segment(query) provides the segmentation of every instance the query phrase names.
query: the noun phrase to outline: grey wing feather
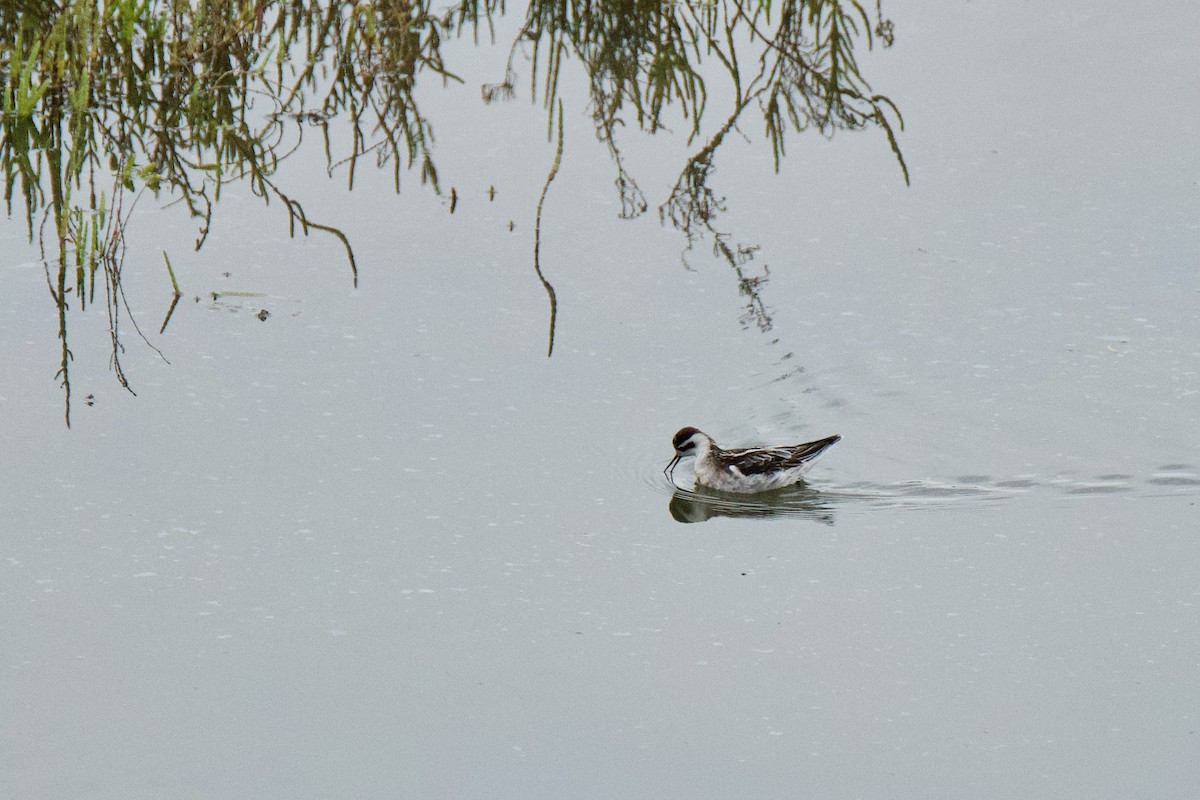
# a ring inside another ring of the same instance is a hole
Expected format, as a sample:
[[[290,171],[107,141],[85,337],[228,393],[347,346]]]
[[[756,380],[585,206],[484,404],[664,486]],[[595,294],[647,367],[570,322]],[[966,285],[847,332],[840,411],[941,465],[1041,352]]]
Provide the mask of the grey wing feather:
[[[803,444],[796,447],[785,461],[786,466],[797,466],[815,458],[828,448],[840,440],[841,436],[833,436],[823,439]]]
[[[728,468],[739,472],[743,475],[754,475],[781,469],[794,468],[817,457],[826,449],[840,440],[841,435],[834,435],[826,438],[794,446],[763,448],[755,448],[725,451],[724,456],[729,462]]]
[[[731,451],[727,454],[731,459],[735,459],[737,469],[744,475],[754,475],[772,471],[785,467],[792,453],[792,448],[780,447],[778,448],[768,448]]]

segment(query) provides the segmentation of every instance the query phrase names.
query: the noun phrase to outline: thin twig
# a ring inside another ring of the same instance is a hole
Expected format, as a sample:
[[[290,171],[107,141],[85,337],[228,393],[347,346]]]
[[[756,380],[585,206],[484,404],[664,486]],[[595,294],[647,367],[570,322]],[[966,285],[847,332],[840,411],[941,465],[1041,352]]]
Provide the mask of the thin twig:
[[[563,115],[561,98],[558,102],[558,128],[557,147],[552,165],[540,195],[536,211],[535,228],[534,265],[536,274],[543,285],[549,297],[550,307],[549,339],[547,357],[551,357],[554,343],[556,321],[557,303],[555,290],[545,277],[540,266],[540,235],[543,206],[550,184],[554,179],[560,166],[563,149]]]

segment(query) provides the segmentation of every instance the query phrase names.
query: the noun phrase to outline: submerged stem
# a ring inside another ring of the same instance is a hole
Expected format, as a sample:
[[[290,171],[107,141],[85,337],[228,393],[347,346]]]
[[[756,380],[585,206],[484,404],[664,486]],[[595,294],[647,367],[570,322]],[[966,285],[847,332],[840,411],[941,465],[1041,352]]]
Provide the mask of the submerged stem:
[[[560,166],[563,149],[563,113],[561,99],[558,99],[557,147],[552,165],[542,189],[536,209],[535,224],[534,265],[536,274],[546,291],[550,302],[549,340],[547,354],[548,358],[552,356],[555,334],[557,303],[555,290],[545,277],[541,269],[540,260],[541,224],[543,207],[550,184],[554,179]]]

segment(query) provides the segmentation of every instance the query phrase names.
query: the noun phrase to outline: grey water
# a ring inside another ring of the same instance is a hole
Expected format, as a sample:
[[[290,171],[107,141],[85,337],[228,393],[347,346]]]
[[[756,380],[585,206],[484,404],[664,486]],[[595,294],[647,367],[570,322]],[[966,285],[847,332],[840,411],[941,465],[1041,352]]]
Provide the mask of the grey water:
[[[194,224],[176,208],[144,201],[128,230],[127,299],[156,349],[130,338],[122,362],[138,396],[119,389],[108,366],[104,310],[75,316],[72,428],[63,425],[55,319],[41,264],[19,217],[0,222],[0,506],[0,796],[18,798],[1013,798],[1192,798],[1200,773],[1200,157],[1194,143],[1200,52],[1191,6],[1176,2],[1135,18],[1107,7],[967,4],[895,8],[896,46],[862,56],[877,85],[902,109],[909,188],[877,131],[793,137],[778,175],[756,128],[730,140],[713,177],[728,205],[719,224],[753,253],[770,327],[748,313],[728,264],[649,214],[620,220],[611,162],[578,95],[541,224],[540,267],[557,295],[553,354],[548,358],[549,297],[532,269],[533,213],[555,152],[540,107],[437,101],[438,151],[458,208],[410,182],[398,196],[386,175],[363,174],[350,192],[314,148],[284,164],[279,178],[355,243],[361,280],[352,288],[340,243],[329,237],[290,238],[282,213],[232,183],[215,209],[211,240],[193,254]],[[801,487],[765,498],[717,496],[663,478],[672,433],[694,424],[729,446],[843,435]],[[688,150],[681,135],[628,139],[626,155],[652,197],[667,193]],[[462,44],[465,99],[502,68],[507,50]],[[169,244],[184,298],[164,334],[154,335],[170,294],[160,253]]]

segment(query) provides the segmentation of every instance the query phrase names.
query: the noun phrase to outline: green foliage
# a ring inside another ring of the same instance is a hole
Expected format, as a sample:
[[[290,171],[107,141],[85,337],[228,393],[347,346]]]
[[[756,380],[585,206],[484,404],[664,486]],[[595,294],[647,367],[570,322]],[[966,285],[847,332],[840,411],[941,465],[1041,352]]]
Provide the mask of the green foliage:
[[[415,97],[422,74],[449,83],[460,81],[442,57],[451,36],[495,37],[494,18],[505,12],[504,0],[465,0],[436,12],[430,0],[27,0],[0,5],[0,164],[8,213],[23,204],[28,235],[40,244],[59,317],[62,359],[59,373],[70,401],[66,312],[72,292],[82,308],[103,297],[110,317],[113,366],[121,383],[119,324],[128,314],[121,287],[125,223],[145,192],[181,203],[197,221],[197,250],[209,235],[213,208],[228,180],[243,181],[266,203],[277,199],[292,232],[323,231],[342,242],[353,275],[358,275],[354,254],[343,232],[315,221],[274,182],[277,168],[309,129],[319,129],[329,169],[344,167],[350,188],[365,157],[391,170],[397,192],[405,169],[438,192],[439,173],[433,157],[433,130]],[[752,316],[770,323],[756,290],[763,279],[742,272],[754,248],[728,244],[712,224],[724,203],[707,184],[719,146],[750,110],[758,108],[778,169],[789,133],[880,127],[908,180],[896,133],[903,120],[890,99],[873,91],[859,69],[857,49],[893,43],[894,27],[876,4],[873,17],[855,0],[530,0],[501,83],[482,87],[485,102],[515,95],[518,54],[528,55],[530,93],[546,107],[548,135],[561,138],[560,84],[574,73],[586,82],[596,133],[613,156],[624,216],[642,214],[648,206],[621,154],[618,137],[630,126],[652,134],[681,120],[690,142],[704,138],[658,213],[689,236],[708,235],[736,270]],[[347,123],[353,140],[347,156],[335,160],[327,126],[334,118]],[[715,96],[730,101],[712,132],[703,123]]]
[[[516,83],[515,56],[527,50],[532,61],[530,92],[552,110],[568,59],[577,59],[588,82],[591,111],[599,139],[607,145],[615,166],[623,216],[637,216],[647,209],[646,199],[626,166],[618,139],[622,130],[633,125],[652,134],[679,118],[687,125],[689,142],[706,134],[702,122],[713,96],[732,97],[719,122],[684,166],[670,195],[658,208],[660,218],[686,234],[690,248],[701,239],[710,240],[713,252],[731,266],[747,306],[743,321],[766,331],[773,324],[760,292],[768,276],[747,271],[758,247],[733,243],[715,224],[725,205],[709,184],[717,152],[726,138],[757,107],[778,172],[789,134],[813,130],[824,136],[874,126],[881,127],[907,184],[909,176],[895,133],[904,123],[892,100],[873,91],[861,71],[856,51],[879,41],[885,48],[894,42],[894,26],[876,2],[874,20],[857,0],[726,0],[667,2],[658,0],[531,0],[523,27],[512,48],[503,82],[483,88],[485,101],[512,97]],[[555,119],[551,113],[546,123],[552,136]],[[724,74],[726,87],[715,85]]]
[[[858,46],[873,47],[876,35],[886,47],[894,42],[894,26],[876,6],[875,26],[863,6],[853,0],[785,0],[774,5],[770,0],[705,0],[701,2],[662,2],[658,0],[531,0],[523,29],[513,49],[531,43],[531,89],[536,99],[541,75],[541,97],[548,110],[554,103],[565,59],[575,57],[584,68],[591,92],[593,112],[601,138],[607,140],[626,123],[626,108],[638,126],[653,133],[664,124],[664,113],[672,106],[689,125],[691,136],[698,136],[709,96],[702,66],[705,59],[715,61],[730,79],[738,115],[755,101],[760,105],[777,164],[783,156],[786,131],[813,128],[828,136],[838,129],[857,129],[873,123],[886,129],[892,142],[890,113],[899,124],[899,113],[887,98],[873,93],[860,70],[855,52]],[[485,89],[485,98],[510,95],[516,78],[511,56],[505,82]]]
[[[128,389],[120,364],[122,348],[117,331],[126,310],[120,282],[126,218],[142,192],[165,193],[182,203],[198,221],[197,250],[209,234],[213,206],[227,180],[244,180],[266,202],[279,199],[293,233],[320,230],[342,242],[353,274],[358,275],[353,251],[343,232],[310,219],[300,203],[281,192],[272,178],[287,151],[279,148],[289,130],[302,135],[304,121],[323,127],[332,117],[349,116],[355,136],[348,169],[351,185],[359,157],[374,151],[378,165],[393,160],[395,185],[399,190],[401,164],[418,165],[421,180],[437,188],[437,173],[431,154],[432,131],[412,97],[417,75],[425,70],[453,80],[441,62],[440,45],[449,21],[430,15],[427,4],[396,0],[374,3],[250,0],[190,3],[179,0],[82,0],[70,3],[30,0],[19,7],[0,6],[0,158],[7,211],[11,217],[16,196],[24,207],[28,235],[41,245],[50,289],[59,311],[62,358],[59,372],[66,394],[69,425],[70,391],[66,312],[72,292],[82,308],[95,299],[99,272],[113,332],[112,359],[119,381]]]

